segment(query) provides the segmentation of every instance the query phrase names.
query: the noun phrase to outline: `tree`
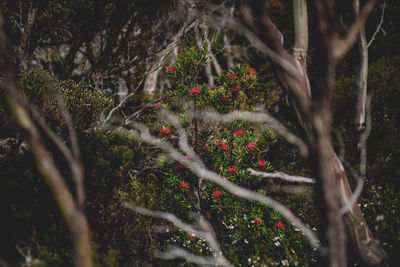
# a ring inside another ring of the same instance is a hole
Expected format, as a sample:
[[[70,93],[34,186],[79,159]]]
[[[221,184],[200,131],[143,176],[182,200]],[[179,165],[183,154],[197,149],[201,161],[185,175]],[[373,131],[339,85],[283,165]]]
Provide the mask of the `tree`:
[[[337,63],[351,47],[368,14],[373,9],[375,1],[369,1],[363,8],[344,38],[338,37],[337,20],[332,5],[329,1],[314,1],[314,9],[317,15],[317,24],[321,45],[323,67],[319,74],[319,78],[310,89],[305,67],[305,63],[307,48],[306,5],[306,1],[295,1],[294,7],[295,13],[295,43],[293,55],[289,54],[283,46],[283,36],[272,22],[265,10],[265,1],[260,1],[252,6],[246,6],[242,10],[242,14],[247,24],[264,44],[268,45],[279,58],[275,60],[278,75],[292,99],[292,103],[296,110],[300,122],[304,131],[313,164],[314,172],[318,182],[318,191],[321,208],[325,213],[323,219],[324,232],[322,253],[330,266],[346,266],[345,250],[346,244],[342,207],[349,205],[352,194],[343,165],[339,160],[334,151],[330,141],[331,123],[331,110],[335,70]],[[370,232],[356,203],[351,203],[343,216],[354,247],[366,263],[374,265],[379,265],[386,255]]]

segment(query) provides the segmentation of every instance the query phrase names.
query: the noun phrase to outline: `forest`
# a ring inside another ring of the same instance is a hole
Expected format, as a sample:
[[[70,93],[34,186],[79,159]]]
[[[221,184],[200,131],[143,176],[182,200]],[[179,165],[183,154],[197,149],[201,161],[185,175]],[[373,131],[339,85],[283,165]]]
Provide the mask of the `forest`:
[[[0,0],[0,267],[95,266],[400,266],[397,255],[400,249],[400,63],[400,2],[393,0],[162,0]]]

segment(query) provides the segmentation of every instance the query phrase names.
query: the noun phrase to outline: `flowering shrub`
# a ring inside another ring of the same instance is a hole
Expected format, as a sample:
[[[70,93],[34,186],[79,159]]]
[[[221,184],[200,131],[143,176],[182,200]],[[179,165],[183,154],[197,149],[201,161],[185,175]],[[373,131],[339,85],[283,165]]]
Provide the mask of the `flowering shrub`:
[[[180,52],[177,62],[167,67],[167,74],[171,82],[167,97],[162,105],[155,106],[154,112],[158,112],[161,107],[178,116],[191,144],[208,169],[220,174],[236,184],[263,194],[267,193],[264,189],[265,182],[263,178],[248,175],[247,168],[257,168],[261,171],[267,172],[275,170],[269,161],[269,145],[277,141],[276,136],[271,129],[262,132],[258,124],[237,120],[221,125],[215,124],[212,128],[205,122],[190,119],[188,113],[197,114],[197,110],[214,108],[217,112],[240,114],[241,109],[249,110],[248,99],[246,93],[248,89],[254,89],[258,82],[256,70],[245,65],[234,66],[227,72],[215,78],[215,86],[211,89],[202,79],[203,65],[207,59],[207,52],[205,48],[201,49],[190,47]],[[297,252],[301,253],[304,246],[289,240],[289,235],[302,240],[302,235],[290,227],[283,227],[283,219],[280,214],[267,207],[246,200],[238,193],[231,193],[211,182],[199,183],[198,179],[184,164],[175,162],[165,157],[160,157],[159,163],[162,192],[160,198],[168,200],[168,204],[163,202],[167,210],[182,218],[193,221],[189,214],[200,211],[211,222],[224,253],[233,263],[247,266],[250,259],[256,259],[258,263],[269,264],[274,261],[289,260],[294,263],[298,258]],[[206,243],[192,234],[173,231],[168,239],[159,245],[164,248],[170,245],[182,246],[194,254],[203,255],[212,255]],[[171,121],[165,120],[155,123],[155,127],[161,127],[157,136],[177,145],[177,131],[170,131],[176,128]],[[186,160],[192,160],[192,155],[183,154]]]

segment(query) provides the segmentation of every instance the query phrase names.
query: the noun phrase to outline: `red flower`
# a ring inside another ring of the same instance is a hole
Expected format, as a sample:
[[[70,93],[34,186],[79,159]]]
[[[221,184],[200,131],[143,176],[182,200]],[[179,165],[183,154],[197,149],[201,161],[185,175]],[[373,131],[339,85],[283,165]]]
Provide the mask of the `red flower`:
[[[240,91],[241,87],[237,85],[236,85],[232,87],[232,91],[235,92],[236,92]]]
[[[195,238],[195,234],[189,234],[189,236],[188,236],[190,239],[194,239]]]
[[[234,130],[234,134],[238,136],[242,134],[243,133],[243,129],[241,128]]]
[[[236,148],[237,147],[237,143],[233,143],[233,148]]]
[[[274,223],[277,228],[282,228],[283,226],[284,225],[280,222],[276,222],[278,223]]]
[[[191,93],[194,95],[196,95],[200,93],[200,89],[198,87],[194,87],[191,89]]]
[[[185,166],[184,165],[179,163],[178,165],[177,163],[177,168],[184,168]]]
[[[203,150],[208,150],[209,148],[209,146],[207,145],[205,145],[203,146],[202,147]]]
[[[247,144],[246,147],[251,150],[255,149],[257,145],[256,144],[255,142],[251,142]]]
[[[262,223],[264,221],[260,220],[262,219],[256,218],[252,221],[256,224],[257,224],[257,225]]]
[[[223,102],[228,102],[229,101],[229,97],[225,95],[226,96],[221,96],[222,103]]]
[[[220,140],[216,140],[216,146],[218,146],[222,145],[222,141]]]
[[[171,131],[170,127],[162,126],[160,130],[161,133],[165,134],[169,134]]]
[[[235,80],[237,77],[238,76],[234,73],[229,73],[228,76],[229,80]]]
[[[261,167],[266,165],[266,161],[261,159],[259,159],[257,163],[257,165]]]
[[[235,194],[234,192],[234,196],[239,197],[241,197],[241,194],[236,192]]]
[[[229,144],[225,143],[221,143],[220,146],[221,149],[225,151],[227,151],[229,148]]]
[[[253,68],[249,68],[248,71],[248,73],[256,73],[256,70]]]
[[[161,103],[162,102],[157,102],[156,104],[155,102],[154,108],[157,109],[160,107]]]
[[[176,70],[176,66],[175,65],[171,65],[167,67],[167,71],[171,73],[175,72]]]
[[[227,167],[227,171],[230,172],[232,172],[236,170],[236,166],[235,165],[231,165]]]
[[[253,79],[256,77],[252,74],[250,74],[246,76],[246,80]]]
[[[191,159],[192,157],[192,156],[188,154],[184,156],[186,159]]]
[[[182,188],[188,188],[189,184],[187,182],[183,181],[181,181],[180,186]]]
[[[213,192],[213,196],[216,198],[221,196],[221,191],[219,190],[217,190]]]

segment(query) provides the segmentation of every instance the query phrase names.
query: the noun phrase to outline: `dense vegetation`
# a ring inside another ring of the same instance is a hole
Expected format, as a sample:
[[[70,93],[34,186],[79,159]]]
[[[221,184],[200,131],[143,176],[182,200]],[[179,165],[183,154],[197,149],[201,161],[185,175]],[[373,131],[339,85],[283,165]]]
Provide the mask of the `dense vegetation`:
[[[213,255],[205,242],[194,236],[167,226],[168,231],[156,231],[155,225],[169,226],[166,221],[137,214],[124,207],[124,203],[173,213],[186,222],[195,223],[198,210],[211,222],[225,257],[238,266],[319,266],[319,256],[300,232],[272,209],[241,198],[208,181],[198,186],[198,178],[184,165],[168,158],[164,152],[133,137],[127,126],[116,127],[125,115],[139,111],[136,121],[147,125],[153,135],[177,146],[178,126],[160,114],[167,111],[177,116],[192,146],[208,168],[239,185],[273,197],[287,206],[319,235],[319,214],[314,202],[314,186],[304,186],[299,194],[282,193],[278,189],[291,187],[291,183],[272,181],[249,175],[246,169],[253,168],[268,172],[277,170],[298,175],[311,176],[312,172],[306,159],[271,128],[264,127],[260,124],[240,121],[217,123],[193,120],[191,115],[199,110],[210,109],[223,113],[258,110],[260,103],[287,127],[300,136],[294,112],[288,105],[269,62],[252,49],[235,65],[214,77],[214,87],[209,86],[205,69],[209,50],[218,51],[223,45],[222,36],[217,34],[211,49],[188,38],[179,45],[177,57],[169,59],[160,75],[165,79],[166,89],[161,95],[149,96],[141,93],[142,88],[123,106],[109,127],[101,127],[105,117],[118,103],[116,79],[121,72],[128,71],[132,85],[140,86],[139,77],[146,75],[146,64],[152,65],[152,59],[135,62],[135,70],[129,70],[133,66],[118,67],[116,63],[137,48],[138,57],[148,59],[152,56],[142,42],[151,42],[162,37],[162,29],[148,26],[153,22],[144,3],[140,0],[138,6],[130,5],[126,13],[138,7],[137,23],[143,28],[144,39],[128,40],[136,46],[117,44],[98,53],[82,38],[77,46],[92,50],[92,69],[81,69],[79,74],[72,75],[74,62],[61,61],[56,48],[50,53],[53,57],[45,63],[18,69],[18,84],[20,92],[40,113],[54,132],[68,143],[68,132],[57,97],[61,95],[74,122],[78,137],[82,163],[84,167],[86,196],[85,211],[89,222],[93,244],[93,258],[96,266],[136,266],[150,264],[157,266],[193,266],[182,260],[162,260],[154,256],[155,251],[164,251],[171,245],[180,246],[197,255]],[[74,263],[71,238],[52,195],[37,169],[32,153],[3,96],[0,100],[0,137],[2,141],[0,161],[0,259],[12,266],[70,266]],[[391,18],[398,10],[398,3],[387,14],[389,35],[372,43],[367,90],[372,94],[371,107],[372,129],[368,142],[368,158],[366,184],[358,202],[371,229],[389,255],[391,264],[396,267],[395,254],[400,248],[400,187],[399,178],[400,144],[398,136],[400,125],[400,78],[398,45],[390,43],[398,40]],[[64,20],[69,22],[78,17],[82,26],[66,24],[77,37],[94,38],[104,30],[115,37],[131,17],[121,12],[124,1],[101,1],[104,8],[96,17],[96,21],[107,21],[102,24],[87,24],[82,13],[96,11],[92,1],[81,1],[88,5],[80,5],[78,1],[66,1],[57,6],[54,1],[42,1],[38,8],[41,13],[38,24],[48,25],[45,21],[58,21],[50,27],[60,31]],[[357,148],[359,133],[353,122],[357,52],[353,50],[340,66],[336,83],[333,142],[337,151],[345,149],[346,167],[358,168],[359,152]],[[12,2],[3,1],[1,9],[10,21],[8,31],[19,56],[24,48],[13,20],[17,10]],[[74,186],[68,164],[49,138],[43,138],[72,193]],[[61,43],[70,41],[59,39],[62,34],[35,25],[30,44],[44,42],[40,37],[46,35]],[[272,1],[272,9],[282,11],[281,24],[284,33],[293,27],[284,18],[288,10],[283,10],[281,1]],[[109,75],[99,88],[93,77],[100,70]],[[360,258],[349,251],[351,264],[360,264]],[[168,10],[150,1],[161,15]],[[244,40],[233,34],[233,42],[239,44]],[[170,9],[178,3],[164,3]],[[317,72],[310,69],[311,80]],[[355,187],[356,176],[349,179]],[[223,55],[217,55],[219,61],[224,62]],[[116,50],[119,58],[112,62]],[[119,23],[108,22],[110,17]],[[372,17],[380,17],[378,10]],[[84,31],[92,32],[89,37]]]

